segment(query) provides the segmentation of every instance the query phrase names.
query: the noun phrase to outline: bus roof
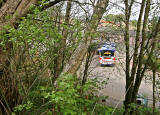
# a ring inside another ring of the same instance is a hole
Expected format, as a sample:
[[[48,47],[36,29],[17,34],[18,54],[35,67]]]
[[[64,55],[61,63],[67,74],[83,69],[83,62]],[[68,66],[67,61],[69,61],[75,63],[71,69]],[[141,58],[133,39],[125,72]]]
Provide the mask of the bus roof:
[[[105,50],[111,51],[115,51],[115,47],[113,47],[109,45],[110,46],[103,46],[98,50],[101,52]]]

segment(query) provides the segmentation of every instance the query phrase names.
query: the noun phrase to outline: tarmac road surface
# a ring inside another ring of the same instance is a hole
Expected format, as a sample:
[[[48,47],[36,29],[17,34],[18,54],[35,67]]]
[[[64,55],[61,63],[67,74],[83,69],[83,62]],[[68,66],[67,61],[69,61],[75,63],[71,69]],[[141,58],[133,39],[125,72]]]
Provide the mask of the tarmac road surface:
[[[107,81],[107,84],[103,85],[106,86],[101,90],[100,90],[99,94],[105,96],[109,96],[105,103],[106,104],[109,106],[115,107],[116,105],[119,107],[121,107],[123,104],[124,99],[125,95],[125,57],[118,54],[118,52],[116,52],[117,57],[116,63],[114,67],[101,67],[98,61],[99,57],[98,59],[99,56],[94,56],[89,70],[89,78],[98,78],[99,81]],[[152,101],[152,86],[151,81],[149,81],[143,80],[140,87],[139,92],[148,97],[149,104],[151,107]],[[151,73],[147,73],[147,76],[151,76]],[[159,106],[158,102],[157,104],[157,108]]]

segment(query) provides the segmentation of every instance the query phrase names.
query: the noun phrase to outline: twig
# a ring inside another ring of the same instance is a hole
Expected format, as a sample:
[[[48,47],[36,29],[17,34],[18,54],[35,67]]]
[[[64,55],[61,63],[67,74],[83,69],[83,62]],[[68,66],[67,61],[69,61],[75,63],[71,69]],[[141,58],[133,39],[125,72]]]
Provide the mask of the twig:
[[[94,111],[96,107],[97,102],[96,102],[93,108],[91,115],[93,115]],[[101,92],[102,91],[99,91],[98,96],[99,97]],[[103,82],[104,79],[106,78],[102,79]]]
[[[111,115],[113,115],[119,104],[120,104],[121,100],[116,104],[116,105]],[[132,80],[132,82],[124,95],[124,97],[125,97],[131,86],[133,82]]]

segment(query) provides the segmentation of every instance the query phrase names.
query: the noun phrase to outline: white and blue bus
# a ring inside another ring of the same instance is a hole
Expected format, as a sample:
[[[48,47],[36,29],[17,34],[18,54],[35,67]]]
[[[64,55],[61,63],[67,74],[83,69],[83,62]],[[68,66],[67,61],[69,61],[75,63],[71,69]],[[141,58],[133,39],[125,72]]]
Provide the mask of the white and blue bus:
[[[114,66],[116,61],[115,54],[115,44],[113,43],[105,43],[102,47],[98,49],[99,54],[100,54],[99,58],[99,62],[101,65],[101,66],[105,65],[109,65]]]

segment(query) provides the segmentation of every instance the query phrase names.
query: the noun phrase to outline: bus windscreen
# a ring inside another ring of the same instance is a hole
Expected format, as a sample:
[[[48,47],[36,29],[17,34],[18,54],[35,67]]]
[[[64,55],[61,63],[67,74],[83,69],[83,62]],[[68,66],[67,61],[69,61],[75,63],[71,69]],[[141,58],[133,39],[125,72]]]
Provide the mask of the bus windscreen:
[[[114,51],[105,50],[101,52],[101,56],[114,56]]]

